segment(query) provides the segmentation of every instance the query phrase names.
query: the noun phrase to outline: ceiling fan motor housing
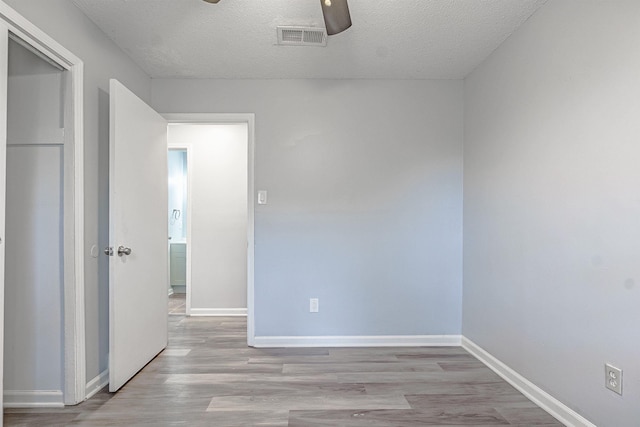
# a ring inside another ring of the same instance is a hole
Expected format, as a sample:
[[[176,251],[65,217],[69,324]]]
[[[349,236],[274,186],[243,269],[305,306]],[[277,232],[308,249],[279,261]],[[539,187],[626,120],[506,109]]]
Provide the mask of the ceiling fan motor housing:
[[[348,6],[347,0],[320,0],[324,17],[325,24],[328,35],[335,35],[351,27],[352,23]]]

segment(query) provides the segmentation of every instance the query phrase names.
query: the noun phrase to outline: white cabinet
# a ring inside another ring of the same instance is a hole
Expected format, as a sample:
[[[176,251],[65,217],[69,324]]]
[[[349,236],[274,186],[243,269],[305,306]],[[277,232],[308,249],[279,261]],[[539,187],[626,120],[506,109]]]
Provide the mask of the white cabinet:
[[[186,287],[186,243],[170,243],[170,283],[172,287]],[[184,292],[183,288],[173,289],[180,293]]]

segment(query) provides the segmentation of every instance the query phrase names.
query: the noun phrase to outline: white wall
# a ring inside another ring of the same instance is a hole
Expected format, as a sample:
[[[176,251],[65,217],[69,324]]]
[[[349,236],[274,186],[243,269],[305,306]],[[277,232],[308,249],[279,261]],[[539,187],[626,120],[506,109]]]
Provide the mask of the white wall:
[[[556,0],[548,2],[465,81],[464,279],[463,334],[598,426],[633,426],[640,420],[640,174],[638,163],[640,156],[640,3],[636,1],[602,1]],[[604,362],[610,362],[624,370],[624,395],[620,397],[604,388]]]
[[[85,278],[87,373],[88,382],[108,367],[108,261],[101,251],[108,243],[108,169],[109,113],[108,78],[117,78],[144,100],[148,100],[150,95],[150,80],[141,69],[68,0],[4,0],[8,4],[84,61],[85,67],[84,103],[85,181]],[[92,258],[89,251],[95,244],[100,250],[100,257]]]
[[[461,321],[462,137],[462,81],[294,80],[152,80],[152,104],[159,112],[251,112],[256,114],[256,190],[269,190],[269,205],[255,207],[255,307],[256,335],[266,336],[459,334]],[[320,313],[309,314],[310,297],[320,298]]]
[[[192,271],[190,292],[191,314],[215,314],[220,309],[247,309],[247,174],[248,128],[246,124],[227,124],[223,125],[169,125],[168,140],[170,144],[190,144],[191,164],[186,165],[191,175],[191,180],[188,184],[191,188],[191,240],[189,244]]]
[[[14,392],[49,393],[58,392],[53,399],[62,404],[63,375],[62,260],[62,188],[63,156],[62,73],[17,43],[10,41],[9,50],[6,224],[5,290],[4,380],[5,405],[23,401],[23,395]]]

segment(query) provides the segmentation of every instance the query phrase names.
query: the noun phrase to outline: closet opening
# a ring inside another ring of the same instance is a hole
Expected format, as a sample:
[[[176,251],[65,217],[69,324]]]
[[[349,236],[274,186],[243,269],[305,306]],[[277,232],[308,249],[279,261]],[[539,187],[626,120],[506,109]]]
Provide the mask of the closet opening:
[[[65,128],[68,122],[66,109],[69,81],[69,73],[41,54],[27,43],[12,35],[8,44],[7,129],[6,170],[4,330],[4,379],[3,386],[4,406],[19,407],[34,404],[64,406],[64,350],[65,208],[65,167]]]

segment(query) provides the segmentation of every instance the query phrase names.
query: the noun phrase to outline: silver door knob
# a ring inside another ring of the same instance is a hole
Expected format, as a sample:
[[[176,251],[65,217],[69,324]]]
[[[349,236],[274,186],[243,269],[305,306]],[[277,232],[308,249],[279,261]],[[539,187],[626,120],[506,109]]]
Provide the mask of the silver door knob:
[[[118,256],[122,257],[124,255],[130,255],[132,252],[131,248],[128,248],[123,246],[119,246],[118,249]]]

